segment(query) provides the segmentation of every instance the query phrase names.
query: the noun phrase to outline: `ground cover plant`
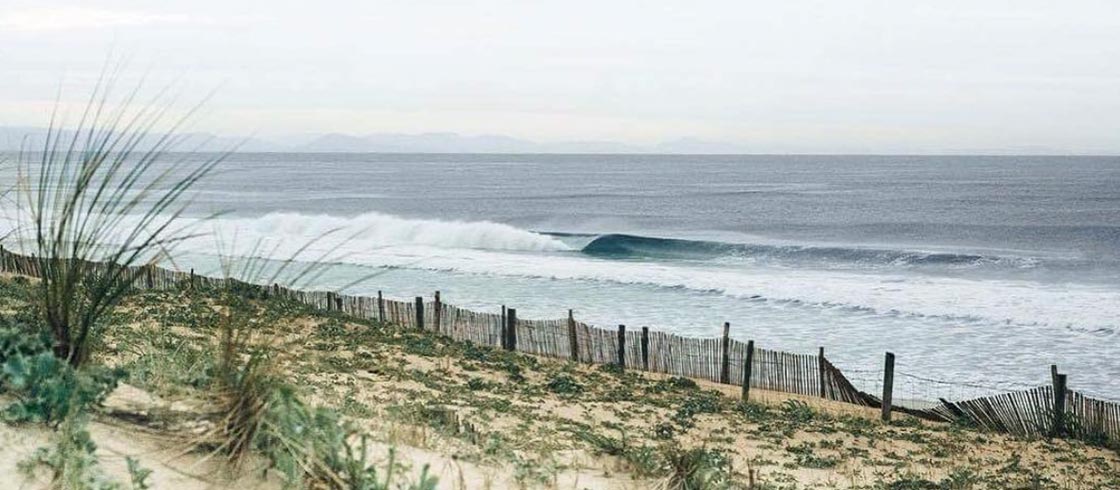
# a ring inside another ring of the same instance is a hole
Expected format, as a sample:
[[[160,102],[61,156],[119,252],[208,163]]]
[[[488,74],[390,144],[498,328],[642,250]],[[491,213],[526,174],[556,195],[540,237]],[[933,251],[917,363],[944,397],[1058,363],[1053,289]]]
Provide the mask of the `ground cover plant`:
[[[1106,488],[1117,486],[1117,453],[1066,440],[1022,440],[946,424],[932,424],[905,417],[885,425],[860,408],[805,398],[759,393],[757,401],[741,402],[735,390],[703,382],[537,358],[455,341],[423,332],[352,319],[276,298],[254,298],[237,303],[261,340],[243,348],[239,370],[257,362],[269,367],[260,374],[269,401],[254,406],[265,414],[258,433],[242,438],[251,455],[260,455],[291,485],[329,485],[366,475],[401,475],[418,485],[436,475],[446,485],[490,479],[490,486],[579,488],[577,480],[622,488],[747,488],[753,479],[755,488]],[[96,363],[124,370],[123,382],[170,399],[214,399],[222,340],[221,290],[145,292],[128,297],[110,318],[116,325]],[[210,417],[167,412],[157,424],[172,432],[209,423],[209,428],[226,427],[232,410],[220,404]],[[453,460],[460,469],[440,469],[408,464],[408,450]],[[287,444],[296,426],[310,443]],[[393,471],[386,465],[389,448],[393,448]],[[361,466],[364,460],[379,460],[382,464]]]

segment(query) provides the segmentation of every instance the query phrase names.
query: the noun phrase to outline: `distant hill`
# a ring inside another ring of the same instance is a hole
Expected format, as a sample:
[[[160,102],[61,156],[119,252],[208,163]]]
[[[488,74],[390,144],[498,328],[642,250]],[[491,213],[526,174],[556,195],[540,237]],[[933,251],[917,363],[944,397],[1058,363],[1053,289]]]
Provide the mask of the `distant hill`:
[[[413,134],[379,133],[363,136],[332,133],[320,136],[305,144],[297,147],[295,151],[326,152],[377,152],[400,153],[432,152],[437,153],[505,153],[530,152],[539,150],[539,145],[530,141],[499,135],[464,136],[453,133],[427,133]]]
[[[333,133],[320,136],[305,144],[296,147],[296,151],[323,152],[373,152],[396,153],[636,153],[655,150],[611,141],[582,141],[542,143],[500,135],[488,135],[468,136],[445,132],[413,134],[379,133],[361,136]]]
[[[180,135],[181,139],[174,149],[182,151],[217,152],[231,151],[248,152],[263,152],[292,151],[288,146],[258,138],[244,138],[224,137],[206,133],[185,133]],[[24,127],[0,127],[0,151],[18,151],[23,144],[28,150],[40,150],[45,143],[47,132],[46,128]],[[156,135],[152,135],[145,143],[149,145],[154,144]],[[64,131],[63,137],[68,138],[72,135],[72,131]]]
[[[239,138],[198,132],[184,134],[182,143],[175,148],[182,151],[293,152],[324,153],[590,153],[617,154],[781,154],[798,153],[791,148],[747,145],[690,138],[680,138],[649,145],[637,145],[605,140],[539,142],[502,135],[463,135],[451,132],[346,134],[340,133],[290,135],[282,138]],[[961,155],[1116,155],[1111,150],[1073,152],[1068,149],[1032,146],[1001,148],[959,148],[911,150],[895,149],[851,148],[844,149],[824,148],[808,153],[825,154],[926,154]],[[25,138],[33,149],[41,148],[46,134],[45,128],[10,126],[0,126],[0,152],[17,151]]]
[[[177,149],[197,151],[280,152],[387,153],[748,153],[745,146],[691,139],[680,139],[653,145],[635,145],[611,141],[594,141],[538,142],[501,135],[464,135],[448,132],[410,133],[376,133],[365,135],[334,133],[315,135],[302,135],[275,140],[259,138],[239,138],[218,136],[206,133],[187,133]],[[29,141],[31,148],[40,148],[46,136],[45,128],[23,127],[0,127],[0,151],[17,151],[24,140]]]

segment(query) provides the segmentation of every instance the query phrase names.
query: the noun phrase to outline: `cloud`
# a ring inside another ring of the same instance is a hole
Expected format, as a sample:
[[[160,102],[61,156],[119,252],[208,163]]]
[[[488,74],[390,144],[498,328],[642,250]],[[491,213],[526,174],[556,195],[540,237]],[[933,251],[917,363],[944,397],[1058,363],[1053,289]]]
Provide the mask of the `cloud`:
[[[115,10],[94,9],[78,7],[62,7],[58,8],[41,8],[10,12],[0,14],[0,30],[31,31],[41,31],[108,28],[113,27],[161,24],[197,23],[199,19],[187,15]]]

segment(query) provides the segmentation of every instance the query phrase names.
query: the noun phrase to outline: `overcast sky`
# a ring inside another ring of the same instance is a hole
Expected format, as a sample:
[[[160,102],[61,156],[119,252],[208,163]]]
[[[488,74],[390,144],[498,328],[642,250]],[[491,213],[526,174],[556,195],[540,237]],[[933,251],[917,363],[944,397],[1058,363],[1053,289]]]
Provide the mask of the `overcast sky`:
[[[392,1],[238,2],[229,0],[68,2],[0,0],[0,125],[43,125],[61,82],[64,100],[81,100],[111,52],[129,59],[129,72],[148,73],[150,87],[175,82],[187,100],[219,88],[196,128],[231,135],[256,134],[277,139],[294,133],[450,132],[506,135],[542,141],[609,140],[640,144],[686,137],[731,142],[762,151],[820,152],[825,151],[922,152],[964,149],[1037,148],[1079,152],[1120,152],[1120,1],[1002,1],[699,1]]]

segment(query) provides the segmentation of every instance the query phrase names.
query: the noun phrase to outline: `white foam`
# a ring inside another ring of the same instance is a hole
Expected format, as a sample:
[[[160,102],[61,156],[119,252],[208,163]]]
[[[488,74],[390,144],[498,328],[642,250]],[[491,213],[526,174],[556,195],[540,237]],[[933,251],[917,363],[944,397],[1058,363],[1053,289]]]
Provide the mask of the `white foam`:
[[[215,251],[215,237],[221,237],[226,246],[234,248],[223,252],[243,255],[251,252],[255,246],[261,250],[275,250],[275,256],[286,258],[305,244],[316,241],[310,252],[337,249],[341,252],[363,252],[378,248],[398,246],[422,246],[445,249],[471,249],[530,252],[567,251],[571,249],[558,239],[503,224],[484,221],[473,222],[408,219],[377,213],[367,213],[351,217],[289,213],[271,213],[263,216],[246,218],[226,217],[203,222],[184,220],[184,224],[194,224],[193,229],[207,234],[184,243],[181,247],[187,251],[206,253]]]
[[[800,269],[755,268],[734,270],[665,264],[610,261],[565,254],[507,254],[484,251],[452,251],[411,246],[387,248],[348,256],[344,261],[369,266],[387,266],[452,271],[474,274],[505,275],[554,279],[603,281],[710,292],[745,298],[759,296],[770,301],[822,308],[849,307],[881,315],[943,317],[963,322],[978,321],[989,324],[1013,323],[1023,325],[1073,326],[1079,329],[1116,329],[1120,324],[1120,290],[1103,286],[1072,284],[1046,284],[1028,281],[966,279],[894,274],[872,274]]]
[[[288,258],[307,242],[319,239],[304,257],[317,259],[323,251],[334,250],[337,261],[372,267],[403,267],[480,274],[599,281],[713,292],[733,297],[760,296],[770,301],[824,308],[848,307],[890,316],[934,316],[958,319],[980,319],[985,323],[1008,323],[1075,328],[1079,330],[1117,329],[1120,324],[1120,291],[1113,287],[1084,284],[1043,283],[1028,281],[953,278],[915,275],[756,267],[708,267],[658,263],[603,260],[570,253],[572,249],[558,239],[498,223],[412,220],[372,212],[352,217],[275,213],[253,218],[221,218],[206,222],[182,221],[198,231],[214,230],[212,235],[195,237],[181,245],[180,251],[213,254],[216,249],[214,234],[223,238],[226,254],[248,255],[255,249],[271,251],[273,258]]]

